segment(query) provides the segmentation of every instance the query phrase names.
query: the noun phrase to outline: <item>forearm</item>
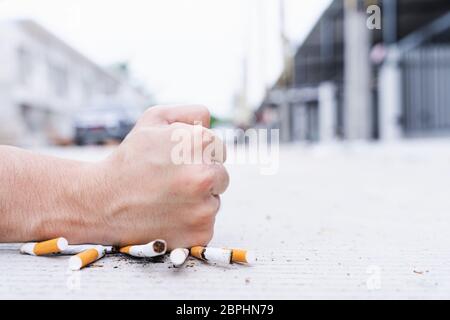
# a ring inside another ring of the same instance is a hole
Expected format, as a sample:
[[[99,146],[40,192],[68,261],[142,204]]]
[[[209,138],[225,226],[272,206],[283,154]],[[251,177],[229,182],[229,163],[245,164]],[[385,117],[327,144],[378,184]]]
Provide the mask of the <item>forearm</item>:
[[[39,155],[16,148],[0,146],[0,242],[21,242],[35,240],[42,240],[60,236],[64,236],[75,242],[81,241],[85,233],[91,232],[101,223],[95,213],[104,208],[106,194],[101,187],[105,182],[96,165],[75,161],[65,160],[47,156]]]

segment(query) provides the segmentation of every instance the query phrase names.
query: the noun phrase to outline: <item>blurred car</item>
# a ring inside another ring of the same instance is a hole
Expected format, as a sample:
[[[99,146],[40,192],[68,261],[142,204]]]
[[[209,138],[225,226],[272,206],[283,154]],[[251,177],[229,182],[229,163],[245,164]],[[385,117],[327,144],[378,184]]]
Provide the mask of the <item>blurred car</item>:
[[[75,143],[80,146],[87,145],[99,145],[104,144],[110,141],[122,141],[131,130],[139,117],[140,111],[135,108],[122,106],[107,106],[101,107],[89,108],[82,111],[75,117],[74,125],[75,127]]]

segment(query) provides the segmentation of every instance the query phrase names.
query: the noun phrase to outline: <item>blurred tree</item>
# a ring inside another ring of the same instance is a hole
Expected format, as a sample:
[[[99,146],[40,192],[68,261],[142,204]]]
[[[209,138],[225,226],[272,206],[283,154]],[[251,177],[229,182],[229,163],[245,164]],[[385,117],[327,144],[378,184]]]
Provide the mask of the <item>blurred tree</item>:
[[[232,121],[230,119],[224,118],[220,118],[213,115],[211,115],[211,121],[210,119],[211,126],[210,124],[211,128],[213,128],[218,127],[222,125],[231,125]]]
[[[217,125],[219,124],[220,120],[216,117],[213,115],[211,115],[211,119],[210,121],[211,125],[210,123],[211,128],[213,128]]]

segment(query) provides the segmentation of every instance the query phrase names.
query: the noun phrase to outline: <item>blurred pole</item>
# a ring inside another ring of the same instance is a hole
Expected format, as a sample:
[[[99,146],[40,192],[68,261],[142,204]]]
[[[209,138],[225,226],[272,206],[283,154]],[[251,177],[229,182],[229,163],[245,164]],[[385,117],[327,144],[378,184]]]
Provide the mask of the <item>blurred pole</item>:
[[[291,52],[291,48],[289,39],[286,32],[286,13],[285,0],[279,0],[280,22],[280,39],[282,47],[283,63],[283,72],[281,81],[283,86],[287,88],[290,84],[292,82],[292,78],[294,74],[293,69],[294,65],[293,60],[293,56]]]
[[[401,72],[399,64],[399,53],[396,44],[398,36],[398,4],[397,0],[383,0],[383,40],[388,51],[387,56],[380,70],[378,82],[380,106],[379,114],[380,134],[380,139],[384,141],[391,141],[399,139],[402,135],[402,129],[400,124],[401,114],[401,93],[402,89],[401,84]]]
[[[282,47],[283,61],[282,76],[281,74],[280,84],[281,90],[285,91],[280,102],[280,136],[282,142],[291,142],[291,119],[290,104],[288,100],[287,91],[289,83],[290,66],[289,61],[288,40],[286,35],[285,24],[285,0],[280,0],[279,4],[280,16],[280,38]]]
[[[243,50],[242,55],[242,59],[239,67],[241,71],[239,87],[236,93],[233,120],[235,126],[244,129],[250,124],[250,120],[248,102],[249,69],[249,64],[251,53],[251,40],[252,42],[251,27],[252,18],[251,11],[252,5],[251,1],[245,1],[246,7],[244,7],[244,11],[242,16],[243,20],[242,22],[244,29],[242,40],[242,46]]]
[[[287,67],[287,63],[286,65],[287,59],[287,46],[286,27],[285,4],[285,0],[280,0],[280,37],[282,44],[283,55],[284,61],[284,67]]]
[[[371,116],[372,116],[370,80],[371,82],[371,66],[369,57],[370,47],[370,34],[366,24],[367,17],[365,11],[361,10],[361,3],[357,0],[344,0],[344,37],[345,47],[344,70],[344,118],[345,138],[351,140],[366,140],[371,138],[372,126]]]
[[[318,93],[319,97],[319,138],[322,143],[327,143],[335,141],[335,123],[337,106],[336,95],[336,89],[335,85],[331,82],[325,82],[320,84]]]
[[[397,34],[398,30],[397,19],[397,0],[383,0],[383,37],[385,45],[390,45],[397,42]]]
[[[261,80],[262,85],[263,83],[264,89],[264,94],[266,95],[269,89],[269,87],[266,76],[266,69],[267,71],[266,65],[267,61],[266,46],[267,29],[266,28],[266,11],[265,0],[258,0],[258,12],[259,30],[258,35],[259,33],[259,55],[260,53],[259,65]]]
[[[402,100],[401,95],[402,89],[401,70],[399,64],[399,50],[394,46],[390,46],[387,57],[380,70],[378,83],[380,98],[380,109],[379,113],[380,133],[380,139],[384,141],[395,141],[402,137],[403,133],[400,121],[402,113],[401,107],[402,105]]]

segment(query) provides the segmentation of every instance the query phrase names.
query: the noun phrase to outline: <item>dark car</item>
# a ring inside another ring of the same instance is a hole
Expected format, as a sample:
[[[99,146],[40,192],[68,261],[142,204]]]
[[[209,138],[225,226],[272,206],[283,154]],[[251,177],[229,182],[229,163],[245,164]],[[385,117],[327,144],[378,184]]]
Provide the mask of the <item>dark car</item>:
[[[131,130],[135,124],[140,113],[136,108],[120,106],[110,106],[106,107],[88,108],[79,113],[75,118],[75,143],[80,146],[85,145],[96,145],[103,144],[109,141],[122,141]]]

